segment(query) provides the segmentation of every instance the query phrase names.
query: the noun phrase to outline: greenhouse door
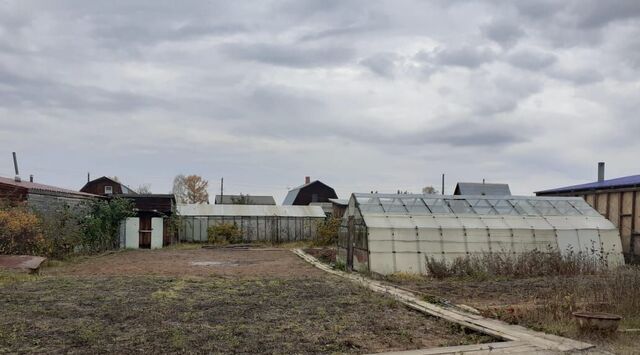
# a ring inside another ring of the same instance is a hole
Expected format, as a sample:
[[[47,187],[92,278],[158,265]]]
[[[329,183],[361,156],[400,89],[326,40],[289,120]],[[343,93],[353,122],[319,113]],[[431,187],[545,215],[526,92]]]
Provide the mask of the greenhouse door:
[[[347,245],[347,264],[346,266],[347,270],[353,270],[353,247],[354,243],[353,239],[354,231],[354,223],[353,216],[349,216],[348,218],[348,222]]]

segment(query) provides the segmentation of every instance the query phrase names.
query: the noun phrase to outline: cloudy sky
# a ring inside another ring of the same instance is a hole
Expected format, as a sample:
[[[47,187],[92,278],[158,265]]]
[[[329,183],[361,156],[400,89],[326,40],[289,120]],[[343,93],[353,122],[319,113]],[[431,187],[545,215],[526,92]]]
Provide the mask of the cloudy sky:
[[[38,182],[78,189],[86,182],[86,174],[116,176],[129,185],[151,184],[152,192],[169,192],[175,174],[198,174],[209,179],[213,195],[223,175],[226,193],[273,194],[279,201],[308,174],[334,187],[342,198],[353,192],[409,190],[417,193],[424,185],[440,186],[440,173],[446,173],[448,193],[457,181],[508,182],[516,194],[529,194],[536,190],[595,180],[597,161],[607,161],[607,177],[638,174],[640,145],[640,1],[357,1],[329,0],[307,1],[52,1],[5,0],[0,3],[0,154],[0,176],[13,176],[11,151],[18,151],[22,177],[34,174]]]

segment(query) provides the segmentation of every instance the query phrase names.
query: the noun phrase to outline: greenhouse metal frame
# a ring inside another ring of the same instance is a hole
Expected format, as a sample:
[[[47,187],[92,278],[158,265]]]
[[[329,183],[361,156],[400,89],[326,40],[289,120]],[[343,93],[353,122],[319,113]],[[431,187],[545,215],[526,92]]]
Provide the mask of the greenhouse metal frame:
[[[354,193],[350,198],[348,207],[341,224],[338,242],[338,259],[352,269],[387,274],[402,272],[426,274],[426,258],[447,262],[470,255],[499,252],[516,254],[534,250],[601,254],[610,266],[624,263],[618,229],[580,198],[569,197],[489,196],[468,196]]]
[[[227,223],[236,225],[242,233],[243,242],[254,242],[258,241],[276,243],[316,239],[317,223],[323,221],[327,217],[320,206],[283,206],[261,205],[221,205],[199,204],[186,204],[177,206],[181,222],[179,233],[180,240],[184,242],[206,242],[208,238],[207,228],[217,225]]]

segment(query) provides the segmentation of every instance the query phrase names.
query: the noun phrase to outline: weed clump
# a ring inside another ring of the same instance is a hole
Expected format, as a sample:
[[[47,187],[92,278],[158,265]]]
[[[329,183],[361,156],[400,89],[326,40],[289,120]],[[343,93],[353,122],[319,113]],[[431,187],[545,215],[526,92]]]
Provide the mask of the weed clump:
[[[605,270],[608,266],[607,255],[602,248],[598,249],[594,248],[586,252],[575,252],[572,248],[568,248],[566,252],[562,253],[549,246],[545,252],[535,249],[520,253],[516,253],[503,251],[470,255],[457,258],[450,262],[440,260],[430,257],[426,257],[426,267],[431,277],[442,279],[450,277],[481,280],[501,277],[518,278],[549,276],[593,275]]]
[[[208,239],[209,243],[216,244],[237,244],[242,242],[242,233],[236,224],[228,223],[222,223],[209,227],[207,231],[208,233]]]

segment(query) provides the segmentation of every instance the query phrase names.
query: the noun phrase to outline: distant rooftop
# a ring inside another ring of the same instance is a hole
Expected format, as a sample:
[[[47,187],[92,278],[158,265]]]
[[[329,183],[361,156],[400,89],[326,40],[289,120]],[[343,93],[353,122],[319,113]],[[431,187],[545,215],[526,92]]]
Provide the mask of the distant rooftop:
[[[640,187],[640,175],[633,175],[629,176],[588,183],[558,188],[539,191],[535,192],[538,195],[543,195],[561,193],[568,193],[589,190],[612,189],[631,187]]]
[[[492,196],[507,196],[511,195],[510,189],[508,184],[496,183],[479,183],[459,182],[456,186],[454,193],[454,195],[461,195]]]
[[[215,204],[238,204],[243,198],[246,203],[242,204],[253,205],[276,205],[275,199],[271,196],[265,196],[243,195],[215,195]]]
[[[93,197],[97,197],[96,195],[62,188],[33,182],[25,181],[16,182],[14,178],[10,178],[0,177],[0,184],[10,185],[18,188],[22,188],[26,189],[30,191],[39,192],[52,193],[72,195],[78,196]]]

